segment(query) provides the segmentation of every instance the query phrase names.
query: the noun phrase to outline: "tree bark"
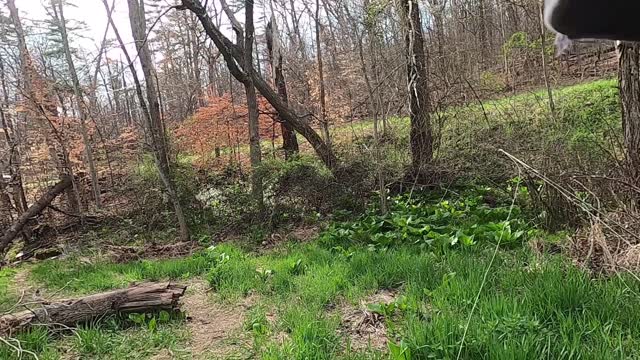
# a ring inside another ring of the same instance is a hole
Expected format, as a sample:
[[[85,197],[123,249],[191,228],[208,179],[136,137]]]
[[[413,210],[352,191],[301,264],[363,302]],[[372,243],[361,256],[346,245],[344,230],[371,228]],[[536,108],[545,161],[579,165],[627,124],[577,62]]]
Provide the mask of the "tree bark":
[[[279,35],[276,21],[273,17],[267,26],[267,31],[266,35],[269,58],[271,64],[273,80],[279,96],[285,104],[288,104],[288,94],[286,81],[284,76],[283,65],[283,56],[280,48]],[[283,144],[283,148],[285,155],[285,159],[290,159],[291,156],[299,152],[299,147],[295,131],[285,122],[278,118],[280,122]]]
[[[107,13],[109,23],[110,23],[118,42],[120,48],[124,55],[133,79],[138,99],[146,121],[150,124],[150,117],[149,110],[146,103],[135,65],[128,52],[125,44],[112,18],[112,11],[108,5],[107,0],[103,0],[103,4]],[[124,72],[124,67],[123,65],[122,72],[123,89],[127,89],[126,79]],[[129,97],[125,94],[127,101]],[[131,117],[130,113],[129,117]]]
[[[622,115],[624,134],[625,153],[626,155],[629,174],[633,183],[640,186],[640,45],[634,43],[620,42],[618,48],[620,56],[619,69],[619,77],[620,95],[622,107]]]
[[[415,175],[421,174],[426,170],[432,159],[433,153],[433,143],[430,116],[431,106],[428,86],[427,57],[424,47],[424,39],[419,6],[417,0],[400,0],[400,10],[405,29],[405,41],[407,64],[407,77],[409,94],[410,126],[410,138],[412,158],[412,170]]]
[[[144,283],[124,289],[111,291],[88,296],[81,298],[49,303],[45,302],[30,305],[28,310],[7,315],[0,316],[0,336],[11,336],[18,332],[25,330],[36,323],[54,326],[76,326],[76,324],[119,313],[144,313],[164,310],[170,312],[179,310],[179,301],[186,291],[186,286],[167,283]]]
[[[319,0],[316,0],[315,21],[316,43],[316,54],[318,66],[319,86],[320,116],[320,122],[323,132],[326,144],[330,147],[331,145],[331,141],[328,121],[326,113],[326,93],[324,77],[324,67],[322,54],[321,37],[321,29],[319,15],[320,17],[320,4]]]
[[[156,165],[158,169],[159,175],[167,191],[169,198],[173,205],[180,230],[180,237],[183,242],[189,241],[190,237],[188,226],[186,220],[170,171],[168,160],[168,152],[166,146],[166,139],[160,112],[160,106],[155,81],[152,57],[146,39],[146,29],[144,9],[144,4],[143,0],[128,0],[130,21],[134,39],[145,79],[148,105],[150,118],[149,119],[149,131],[154,151]]]
[[[20,232],[31,218],[39,214],[60,194],[72,186],[72,180],[70,176],[66,176],[62,180],[52,187],[22,214],[18,218],[5,232],[1,238],[0,236],[0,254],[3,254],[7,247]]]
[[[80,126],[81,134],[85,148],[85,154],[91,178],[92,184],[91,183],[95,203],[97,208],[101,209],[101,198],[97,172],[94,161],[93,152],[86,125],[87,117],[87,110],[84,101],[81,87],[71,53],[68,38],[63,6],[61,0],[52,0],[52,5],[58,28],[61,34],[63,47],[67,64],[71,77],[78,110],[80,117]]]
[[[252,170],[252,194],[260,209],[264,208],[263,197],[263,187],[262,178],[259,174],[258,168],[261,164],[262,158],[260,142],[259,116],[256,91],[252,77],[248,77],[244,84],[247,101],[249,127],[250,155]],[[253,23],[253,16],[254,0],[245,0],[245,18],[244,41],[244,68],[253,68],[254,21]]]
[[[9,103],[9,96],[6,83],[6,77],[4,65],[4,61],[0,55],[0,83],[3,95],[0,105],[0,125],[4,132],[5,138],[10,154],[10,166],[9,168],[10,174],[14,180],[12,185],[10,184],[13,189],[13,194],[14,203],[19,216],[28,208],[23,182],[21,166],[22,157],[21,156],[21,147],[10,117],[4,110],[4,107],[8,107]]]

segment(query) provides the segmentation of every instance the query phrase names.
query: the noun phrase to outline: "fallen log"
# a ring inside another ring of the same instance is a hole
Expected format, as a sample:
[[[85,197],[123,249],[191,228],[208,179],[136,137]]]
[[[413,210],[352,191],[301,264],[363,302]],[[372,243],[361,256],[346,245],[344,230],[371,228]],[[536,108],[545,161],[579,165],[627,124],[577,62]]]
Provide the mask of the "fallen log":
[[[70,176],[65,176],[62,180],[50,188],[32,205],[8,228],[0,239],[0,254],[3,254],[7,247],[20,232],[30,219],[38,215],[60,194],[72,185],[72,180]]]
[[[45,325],[69,327],[101,317],[121,313],[146,313],[164,310],[170,312],[179,310],[179,301],[186,291],[186,286],[167,283],[144,283],[132,286],[128,288],[96,294],[81,298],[51,302],[30,303],[24,306],[27,310],[11,314],[0,316],[0,336],[9,336],[35,325]]]

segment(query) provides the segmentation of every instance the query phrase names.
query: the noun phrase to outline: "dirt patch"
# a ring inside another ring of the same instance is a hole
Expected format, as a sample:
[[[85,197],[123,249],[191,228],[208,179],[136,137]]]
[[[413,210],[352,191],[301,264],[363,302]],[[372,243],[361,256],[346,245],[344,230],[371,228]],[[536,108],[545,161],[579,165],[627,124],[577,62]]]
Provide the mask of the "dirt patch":
[[[373,312],[369,310],[369,304],[389,304],[395,301],[397,295],[394,291],[382,290],[367,297],[360,301],[359,305],[355,306],[351,304],[343,304],[338,307],[342,320],[339,332],[350,340],[350,346],[352,350],[359,351],[371,349],[381,351],[386,351],[387,345],[388,334],[384,315]]]
[[[224,305],[215,303],[208,292],[208,285],[203,280],[190,282],[187,293],[184,297],[183,308],[187,316],[187,325],[191,335],[189,344],[193,358],[198,359],[225,359],[242,357],[245,351],[250,345],[243,337],[243,326],[246,311],[253,301],[247,298],[243,303],[236,305]]]

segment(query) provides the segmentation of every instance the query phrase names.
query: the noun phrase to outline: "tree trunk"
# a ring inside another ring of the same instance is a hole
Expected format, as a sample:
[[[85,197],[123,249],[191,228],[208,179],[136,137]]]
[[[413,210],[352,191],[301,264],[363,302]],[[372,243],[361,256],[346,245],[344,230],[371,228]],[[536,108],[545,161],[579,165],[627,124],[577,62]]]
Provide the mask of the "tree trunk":
[[[407,75],[409,95],[410,124],[410,138],[412,158],[412,170],[415,175],[420,175],[426,170],[432,159],[433,153],[433,144],[430,117],[431,108],[428,85],[427,72],[427,58],[424,47],[424,40],[418,0],[400,0],[400,10],[405,28],[405,41],[407,64]]]
[[[124,55],[133,79],[136,91],[136,94],[146,122],[148,126],[150,122],[150,117],[149,110],[146,103],[135,65],[128,52],[126,46],[112,17],[112,12],[108,5],[107,0],[103,0],[103,4],[107,13],[109,23],[110,23],[115,35],[121,50]],[[124,72],[124,66],[123,64],[122,71],[123,90],[127,88],[126,78]],[[128,103],[128,96],[126,96],[127,100]],[[130,109],[128,110],[132,111],[134,110]]]
[[[634,43],[620,42],[618,46],[620,56],[619,71],[619,77],[620,95],[622,106],[622,114],[624,134],[625,152],[628,164],[629,175],[634,184],[640,185],[640,45]]]
[[[9,168],[10,174],[14,180],[10,185],[13,189],[12,193],[16,209],[20,215],[28,208],[23,183],[21,167],[21,150],[11,119],[8,114],[4,111],[4,107],[8,107],[9,103],[9,96],[6,83],[6,77],[3,58],[0,55],[0,83],[3,94],[2,101],[0,104],[0,125],[4,132],[5,138],[10,154],[10,162],[11,166]]]
[[[267,31],[266,36],[270,62],[273,74],[274,84],[280,97],[285,104],[288,104],[288,98],[287,87],[283,69],[283,58],[280,46],[279,32],[274,16],[267,26]],[[291,156],[299,152],[299,147],[295,131],[286,123],[279,119],[280,123],[283,142],[283,148],[285,155],[285,159],[290,159]]]
[[[548,70],[546,50],[546,45],[544,17],[542,3],[538,4],[539,9],[540,23],[541,45],[541,55],[543,75],[546,88],[548,96],[549,104],[549,108],[552,116],[555,120],[556,114],[555,103],[549,77]]]
[[[94,161],[93,152],[86,125],[87,113],[86,104],[84,103],[82,91],[73,60],[69,44],[63,6],[61,0],[52,0],[52,5],[58,28],[61,34],[63,47],[67,64],[71,77],[78,110],[80,115],[80,126],[81,134],[85,148],[85,153],[92,183],[92,187],[96,208],[101,209],[101,198],[97,172]]]
[[[248,77],[247,81],[244,84],[247,101],[249,127],[250,147],[250,155],[252,170],[252,194],[260,209],[264,208],[263,197],[263,187],[262,178],[259,174],[258,168],[261,163],[262,158],[260,141],[259,116],[256,91],[252,78]],[[245,0],[244,60],[244,66],[246,69],[253,68],[254,21],[253,23],[253,16],[254,0]]]
[[[316,53],[318,66],[319,86],[320,116],[320,124],[322,128],[326,144],[330,147],[331,145],[331,141],[328,121],[326,113],[326,94],[324,76],[324,67],[322,54],[321,37],[321,29],[319,15],[320,17],[320,5],[319,0],[316,0],[315,22],[316,42]]]
[[[116,290],[92,295],[77,299],[64,300],[50,303],[32,304],[28,310],[8,315],[0,316],[0,335],[9,337],[36,324],[67,327],[73,327],[78,324],[118,313],[141,313],[161,311],[173,312],[179,309],[179,301],[186,291],[186,286],[167,283],[143,283],[145,284],[134,285],[126,289]]]
[[[0,236],[0,254],[4,254],[4,252],[7,247],[20,232],[31,218],[39,214],[60,194],[72,186],[72,178],[68,176],[62,179],[59,183],[52,187],[22,214],[18,218],[5,232],[1,238]]]
[[[152,57],[146,39],[146,27],[143,0],[128,0],[130,21],[133,35],[145,79],[147,97],[149,112],[149,131],[152,143],[156,165],[161,179],[167,191],[169,198],[173,205],[177,220],[180,228],[181,240],[185,242],[189,241],[190,237],[188,226],[186,220],[170,171],[168,160],[168,152],[166,146],[164,130],[160,113],[160,106],[155,81]]]
[[[371,70],[368,69],[364,57],[364,36],[357,36],[358,40],[357,44],[361,68],[369,97],[370,112],[373,117],[374,153],[375,158],[380,202],[380,210],[382,214],[387,214],[387,195],[382,158],[379,125],[379,120],[381,100],[378,91],[373,87],[369,76],[369,72],[373,73],[375,79],[377,79],[378,67],[378,58],[377,56],[379,48],[378,29],[375,25],[377,18],[370,22],[366,25],[367,36],[369,39],[371,63]],[[370,2],[365,0],[365,11],[369,11]]]

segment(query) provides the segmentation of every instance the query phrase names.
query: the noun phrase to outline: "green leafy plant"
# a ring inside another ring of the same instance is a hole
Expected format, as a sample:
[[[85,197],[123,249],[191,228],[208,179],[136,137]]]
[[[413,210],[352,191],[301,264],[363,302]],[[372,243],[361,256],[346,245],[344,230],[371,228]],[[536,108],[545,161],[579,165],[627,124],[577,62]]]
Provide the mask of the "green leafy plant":
[[[528,228],[527,224],[520,218],[521,212],[518,207],[502,206],[490,206],[485,200],[485,194],[492,189],[480,189],[453,199],[435,201],[428,198],[402,196],[391,199],[390,210],[386,215],[379,215],[374,207],[370,209],[356,221],[339,223],[329,227],[322,236],[322,240],[334,245],[333,249],[340,254],[345,254],[343,244],[365,244],[373,250],[381,251],[401,245],[414,245],[440,252],[455,248],[475,247],[478,243],[494,243],[499,239],[505,246],[522,242],[528,234],[522,229]]]
[[[304,263],[302,259],[297,259],[296,261],[289,265],[289,272],[294,275],[300,275],[304,273],[306,269],[306,265]]]
[[[391,340],[388,344],[389,350],[389,356],[391,360],[412,360],[411,350],[409,346],[403,341],[398,342],[400,343],[391,342]]]

